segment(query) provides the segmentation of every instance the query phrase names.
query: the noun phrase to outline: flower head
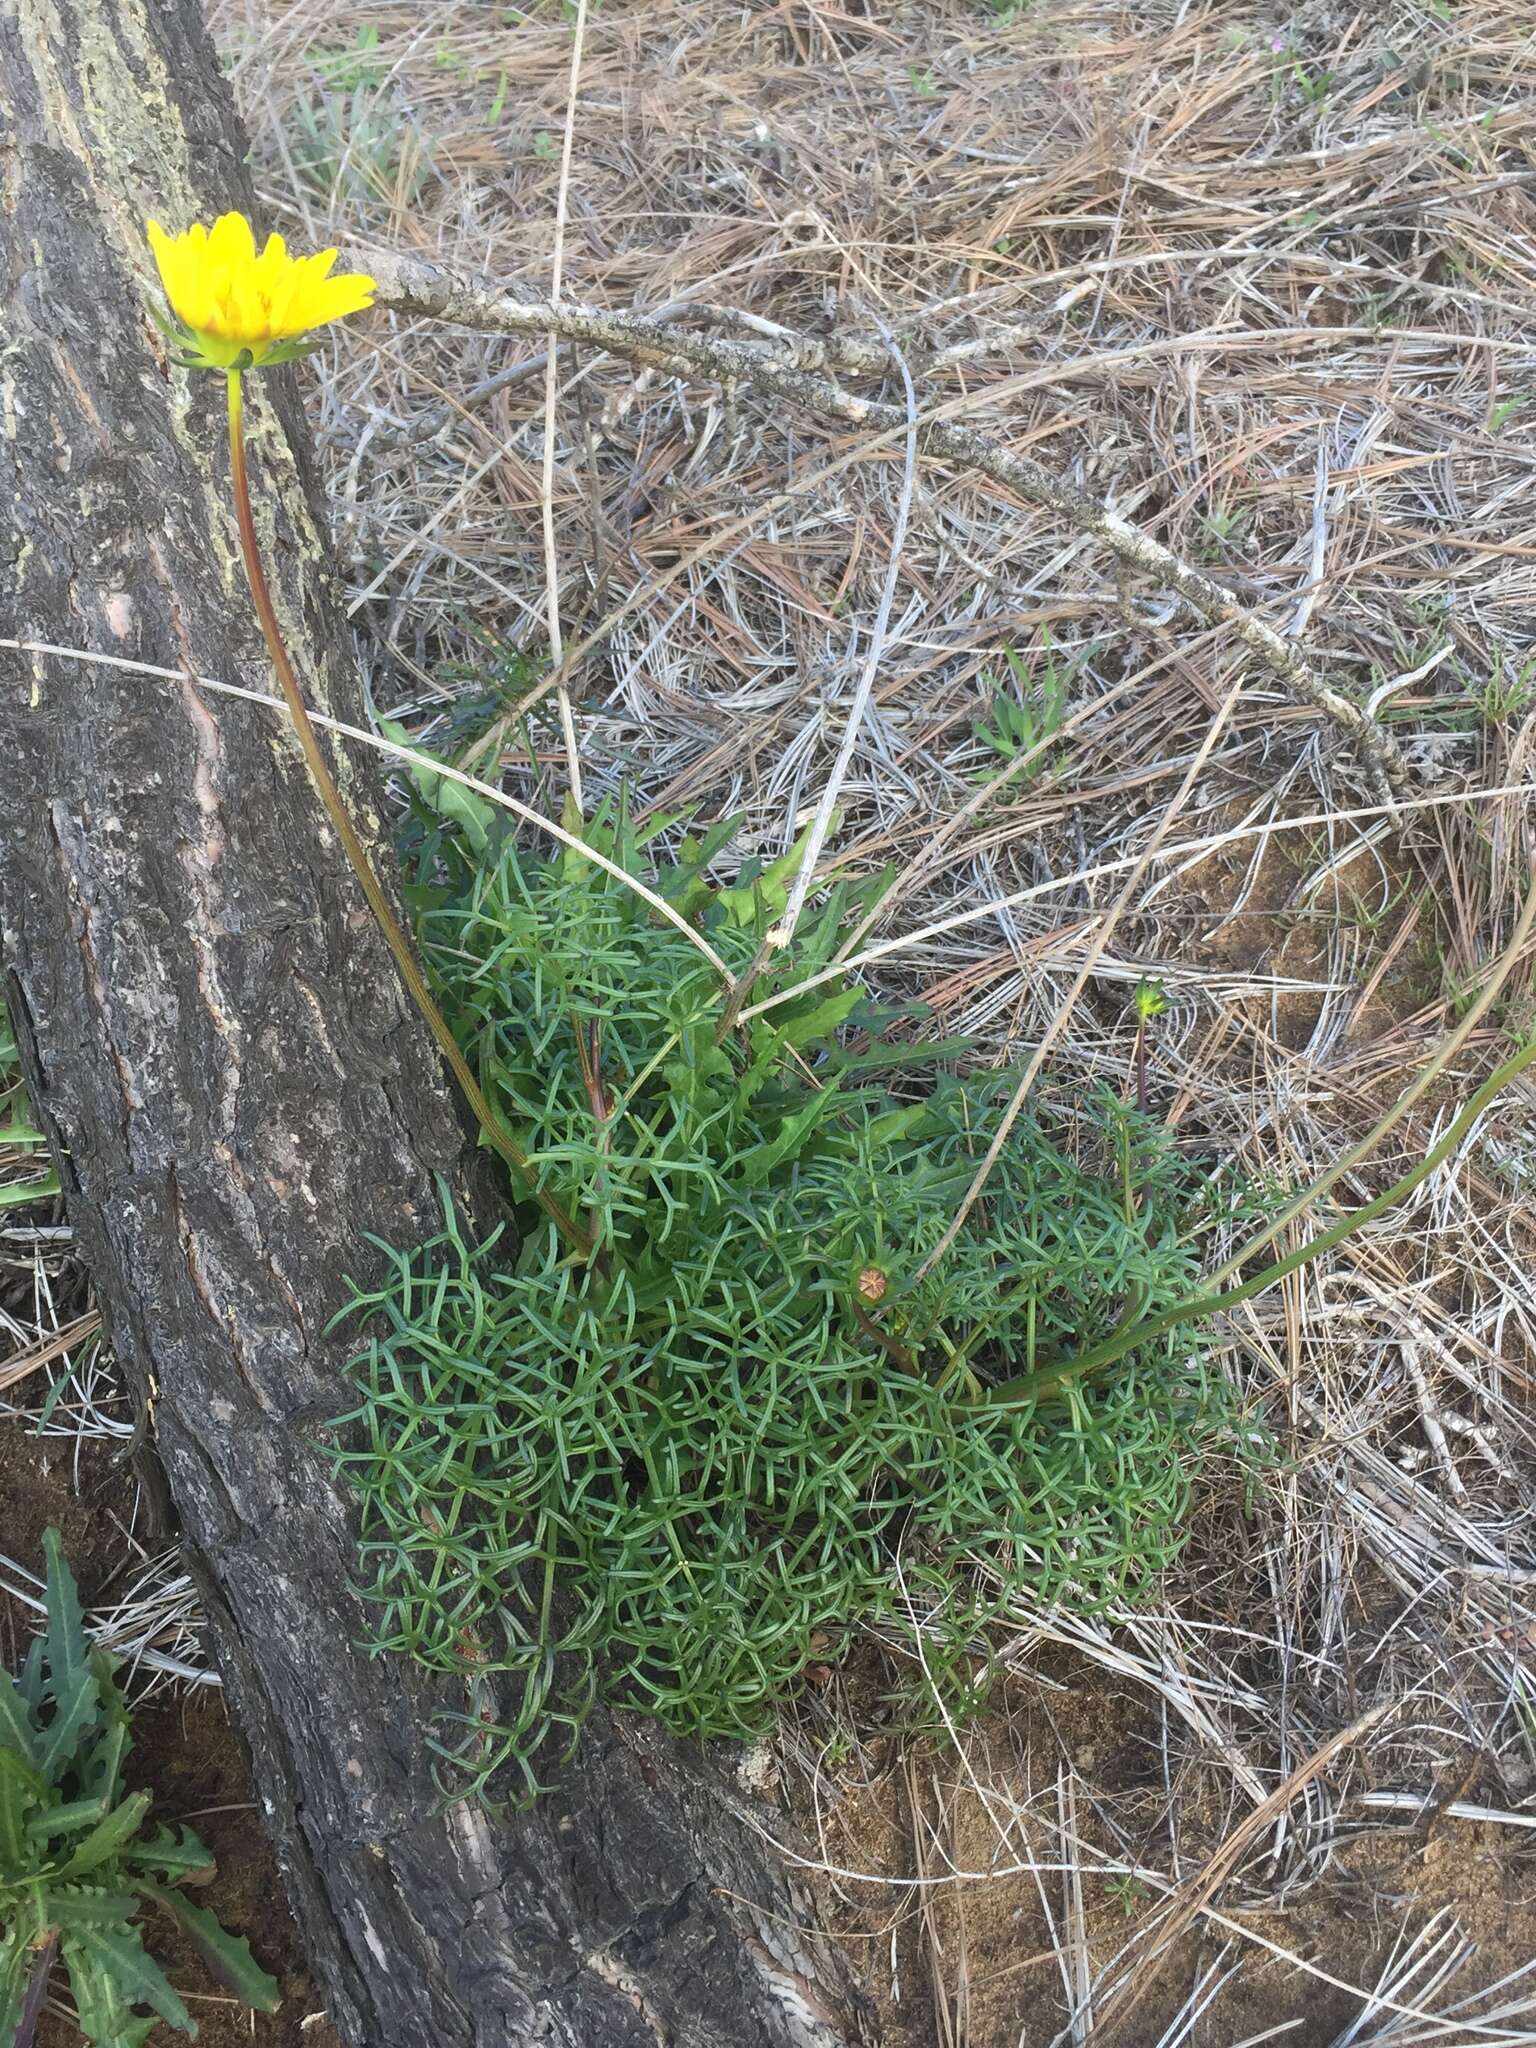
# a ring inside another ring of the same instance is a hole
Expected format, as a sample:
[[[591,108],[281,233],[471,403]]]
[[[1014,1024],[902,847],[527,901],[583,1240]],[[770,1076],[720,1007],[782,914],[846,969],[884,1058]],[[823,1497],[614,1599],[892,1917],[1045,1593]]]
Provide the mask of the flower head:
[[[272,233],[258,254],[250,222],[239,212],[228,212],[208,228],[197,222],[179,236],[169,236],[157,221],[148,221],[147,234],[177,326],[170,331],[188,366],[228,371],[289,361],[309,345],[300,339],[318,326],[372,304],[374,280],[363,274],[328,275],[338,252],[333,249],[298,258],[289,254],[282,236]]]
[[[1167,1007],[1166,992],[1162,983],[1147,977],[1141,977],[1133,993],[1133,1003],[1138,1017],[1143,1024],[1161,1015]]]

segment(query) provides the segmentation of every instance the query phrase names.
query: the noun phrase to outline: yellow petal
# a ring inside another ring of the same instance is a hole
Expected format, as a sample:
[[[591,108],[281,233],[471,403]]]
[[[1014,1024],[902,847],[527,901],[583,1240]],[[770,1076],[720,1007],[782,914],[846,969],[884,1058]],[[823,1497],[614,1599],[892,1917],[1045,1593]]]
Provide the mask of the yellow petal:
[[[181,322],[204,340],[213,361],[226,360],[229,353],[248,347],[259,360],[273,345],[372,303],[373,279],[359,275],[329,276],[338,252],[333,248],[295,259],[280,234],[270,233],[258,254],[251,224],[241,213],[228,212],[208,227],[196,223],[176,238],[168,235],[157,221],[147,223],[147,232],[167,298]]]
[[[375,281],[371,276],[358,273],[347,273],[327,280],[319,289],[318,302],[314,312],[313,325],[330,321],[373,305]]]
[[[192,298],[188,244],[190,237],[170,237],[158,221],[152,220],[147,223],[147,233],[167,299],[175,313],[184,320],[189,320],[188,306]]]
[[[208,234],[208,261],[229,276],[255,262],[254,235],[250,224],[243,214],[233,211],[220,216]]]
[[[158,220],[152,218],[147,221],[146,231],[163,283],[166,278],[167,260],[173,258],[175,245]]]

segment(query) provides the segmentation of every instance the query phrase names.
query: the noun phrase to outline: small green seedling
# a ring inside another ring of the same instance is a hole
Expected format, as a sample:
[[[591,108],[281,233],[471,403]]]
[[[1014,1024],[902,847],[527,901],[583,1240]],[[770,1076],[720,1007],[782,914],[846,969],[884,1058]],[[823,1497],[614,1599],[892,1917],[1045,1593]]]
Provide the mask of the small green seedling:
[[[1251,516],[1245,508],[1217,508],[1203,516],[1201,523],[1203,538],[1207,544],[1206,553],[1218,553],[1243,540],[1249,526]]]
[[[1148,1109],[1147,1028],[1151,1022],[1163,1015],[1167,1007],[1166,991],[1160,981],[1144,976],[1137,983],[1132,1000],[1137,1021],[1134,1054],[1137,1105],[1140,1113],[1145,1114]]]
[[[1024,755],[1035,754],[1034,766],[1024,772],[1045,773],[1053,765],[1046,746],[1063,725],[1067,712],[1070,681],[1081,661],[1059,663],[1048,633],[1042,633],[1039,669],[1035,676],[1012,647],[1002,649],[1013,680],[1013,690],[989,673],[981,679],[991,692],[990,717],[975,726],[975,737],[1009,764]]]
[[[353,92],[359,89],[376,90],[385,83],[387,72],[378,56],[381,39],[377,25],[363,25],[358,28],[352,46],[338,50],[317,50],[313,56],[313,62],[327,89],[333,92]]]
[[[214,1975],[247,2007],[271,2012],[279,2002],[278,1985],[251,1957],[248,1944],[183,1896],[182,1886],[207,1882],[214,1873],[214,1859],[190,1829],[144,1831],[151,1794],[124,1792],[121,1771],[131,1743],[130,1717],[107,1656],[86,1639],[78,1592],[56,1530],[47,1531],[46,1633],[33,1640],[17,1678],[0,1672],[0,2039],[13,2048],[31,2048],[56,1960],[63,1961],[83,2038],[103,2048],[139,2048],[157,2023],[135,2010],[141,2006],[190,2036],[198,2031],[182,2000],[146,1949],[134,1920],[148,1907],[156,1908],[183,1930]]]

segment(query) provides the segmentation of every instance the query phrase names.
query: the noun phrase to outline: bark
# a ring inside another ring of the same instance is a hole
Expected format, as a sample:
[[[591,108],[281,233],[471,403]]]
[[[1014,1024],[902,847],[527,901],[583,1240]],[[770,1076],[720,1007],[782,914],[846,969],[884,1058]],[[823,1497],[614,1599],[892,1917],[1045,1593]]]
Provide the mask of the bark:
[[[362,1655],[348,1511],[312,1438],[312,1418],[343,1403],[343,1344],[326,1332],[350,1271],[369,1276],[368,1233],[405,1245],[434,1226],[440,1173],[462,1186],[465,1138],[424,1027],[409,1007],[283,725],[266,708],[209,696],[196,674],[271,687],[243,587],[228,499],[218,380],[175,371],[147,314],[146,213],[176,227],[250,201],[237,123],[195,0],[0,0],[0,513],[0,635],[173,668],[183,681],[56,656],[0,651],[0,904],[9,977],[36,1110],[55,1138],[72,1216],[200,1576],[218,1657],[309,1952],[343,2036],[373,2048],[501,2048],[501,2044],[831,2044],[863,2032],[862,2004],[800,1917],[758,1834],[699,1754],[640,1722],[599,1718],[562,1783],[531,1816],[494,1822],[477,1809],[438,1810],[423,1729],[440,1696],[407,1661]],[[293,371],[250,380],[252,463],[276,600],[316,709],[355,718],[359,701],[311,485]],[[331,739],[332,761],[366,836],[382,836],[372,770]]]

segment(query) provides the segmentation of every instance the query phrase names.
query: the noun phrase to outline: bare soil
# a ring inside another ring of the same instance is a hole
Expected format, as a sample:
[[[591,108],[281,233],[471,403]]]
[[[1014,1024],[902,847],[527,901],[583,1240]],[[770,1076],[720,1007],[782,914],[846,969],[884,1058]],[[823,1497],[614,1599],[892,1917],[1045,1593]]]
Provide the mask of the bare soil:
[[[1163,1901],[1142,1882],[1093,1872],[1098,1863],[1175,1867],[1189,1884],[1241,1815],[1195,1786],[1163,1777],[1164,1730],[1147,1695],[1114,1688],[1082,1660],[1050,1653],[1006,1681],[984,1715],[961,1731],[959,1754],[949,1737],[913,1748],[894,1732],[862,1743],[858,1764],[823,1773],[814,1799],[807,1778],[786,1778],[791,1815],[826,1864],[860,1879],[811,1873],[821,1923],[853,1948],[879,2008],[887,2048],[1035,2048],[1054,2039],[1070,2018],[1063,1980],[1064,1933],[1077,1911],[1068,1889],[1079,1883],[1089,1976],[1155,1925]],[[1220,1975],[1257,1942],[1285,1953],[1236,1973],[1185,2037],[1193,2048],[1230,2048],[1285,2020],[1295,2048],[1328,2048],[1354,2018],[1408,1925],[1453,1917],[1471,1949],[1464,1991],[1491,1984],[1536,1957],[1536,1854],[1506,1827],[1435,1813],[1366,1828],[1360,1808],[1324,1878],[1290,1896],[1265,1885],[1262,1853],[1213,1903],[1248,1939],[1204,1918],[1137,1979],[1138,1992],[1090,2032],[1096,2048],[1155,2048],[1204,1974]],[[1501,1800],[1502,1788],[1475,1755],[1441,1797]],[[1054,1830],[1063,1818],[1086,1850],[1077,1873],[1063,1872]],[[882,1683],[867,1661],[851,1687],[867,1704]],[[1046,1825],[1028,1822],[1034,1804]]]

